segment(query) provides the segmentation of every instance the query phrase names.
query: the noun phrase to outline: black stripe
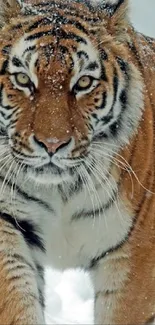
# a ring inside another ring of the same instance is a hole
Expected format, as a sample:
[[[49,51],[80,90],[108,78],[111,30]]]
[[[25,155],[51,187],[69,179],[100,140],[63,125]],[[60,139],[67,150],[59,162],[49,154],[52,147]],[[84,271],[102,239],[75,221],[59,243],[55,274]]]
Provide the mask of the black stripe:
[[[78,18],[84,21],[85,22],[92,24],[97,22],[97,24],[100,20],[100,18],[90,17],[90,18],[85,15],[80,14],[79,12],[74,9],[76,8],[72,9],[75,11],[69,11],[68,7],[66,8],[65,6],[64,10],[65,14],[67,14],[74,17]],[[40,14],[45,15],[47,15],[47,11],[49,16],[50,13],[52,16],[53,12],[53,9],[51,8],[49,8],[48,11],[43,9],[37,11],[37,14],[36,13],[29,10],[30,11],[27,11],[28,16],[30,14],[31,14],[35,16]],[[93,33],[97,34],[96,33],[93,29],[91,30],[90,28],[89,33],[95,34]]]
[[[113,137],[117,138],[116,137],[119,133],[120,128],[121,130],[122,122],[122,115],[127,106],[127,93],[126,89],[123,89],[121,92],[120,96],[119,97],[121,104],[122,109],[118,117],[117,116],[117,120],[111,125],[110,124],[109,130],[110,128],[110,133]]]
[[[79,30],[87,35],[88,35],[88,30],[79,22],[75,20],[70,20],[69,18],[58,15],[57,16],[57,12],[55,15],[54,24],[57,23],[55,24],[60,24],[60,25],[62,24],[67,25],[65,24],[70,24],[74,26]]]
[[[12,271],[13,270],[25,270],[26,266],[28,266],[28,264],[17,264],[17,261],[14,259],[10,260],[5,260],[5,263],[3,260],[3,265],[6,265],[10,267]],[[23,276],[23,273],[22,274]]]
[[[114,94],[113,105],[113,107],[115,103],[117,98],[118,84],[118,77],[116,69],[114,69],[114,73],[113,84]]]
[[[107,116],[102,117],[99,121],[99,122],[102,121],[104,126],[105,125],[107,124],[112,120],[113,116],[113,107],[112,107]]]
[[[87,43],[87,41],[82,37],[76,34],[71,32],[67,33],[62,29],[60,28],[54,27],[52,32],[52,36],[53,35],[60,39],[60,40],[63,39],[72,39],[79,43],[82,43],[86,45]]]
[[[12,64],[17,67],[24,67],[23,63],[15,56],[12,58]]]
[[[75,20],[70,20],[69,18],[61,16],[59,13],[54,13],[50,18],[46,17],[44,17],[31,25],[26,32],[29,32],[41,26],[44,26],[54,24],[62,24],[67,25],[65,24],[70,24],[74,26],[81,31],[86,34],[88,34],[88,30],[79,22]],[[50,20],[54,19],[53,20],[53,21]]]
[[[1,92],[0,95],[0,106],[5,109],[7,110],[11,110],[14,109],[15,106],[5,105],[2,104],[1,99]],[[14,112],[13,111],[13,113],[14,113]]]
[[[128,41],[129,50],[130,48],[132,55],[133,53],[138,63],[140,68],[141,68],[143,71],[144,67],[141,61],[138,50],[137,50],[135,45],[133,44],[135,43],[129,43]]]
[[[10,30],[10,32],[15,31],[19,32],[17,31],[20,29],[24,30],[24,28],[27,24],[28,26],[30,22],[28,17],[28,21],[27,19],[26,21],[24,16],[24,21],[23,19],[21,23],[17,23],[16,25],[16,23],[13,25],[11,25]],[[23,16],[25,14],[23,11]]]
[[[115,104],[117,99],[118,85],[118,77],[117,72],[115,67],[114,69],[113,85],[113,91],[114,93],[113,98],[113,102],[110,110],[107,116],[102,117],[101,120],[103,123],[104,124],[108,124],[111,120],[113,117],[113,112]]]
[[[104,65],[102,61],[100,62],[101,64],[101,72],[100,77],[103,81],[107,82],[108,80],[106,73],[106,70]]]
[[[37,157],[35,156],[30,156],[24,153],[20,152],[20,150],[19,150],[14,147],[12,149],[13,156],[16,157],[16,153],[18,156],[19,157],[23,160],[23,159],[28,158],[30,160],[34,159],[35,158]],[[19,137],[17,140],[15,137],[14,142],[15,146],[18,142],[19,140],[20,142]],[[25,147],[28,151],[29,149],[29,147],[25,145],[24,144],[24,149]]]
[[[77,54],[78,57],[81,58],[84,56],[88,61],[89,57],[88,54],[84,51],[78,51]]]
[[[123,111],[126,107],[127,103],[127,93],[126,89],[124,89],[121,91],[120,98],[120,102],[121,100]]]
[[[49,31],[46,31],[35,33],[26,37],[25,41],[29,41],[41,38],[42,37],[49,35],[49,36],[52,35],[52,30],[47,30]]]
[[[39,302],[42,308],[44,309],[45,307],[45,299],[43,294],[40,288],[39,291]]]
[[[125,241],[127,241],[128,237],[129,236],[126,236],[123,241],[122,241],[114,247],[108,250],[103,252],[102,254],[97,257],[93,258],[90,263],[88,268],[89,270],[95,267],[97,267],[97,266],[100,261],[101,260],[109,254],[115,251],[120,248],[121,248]]]
[[[0,112],[0,113],[3,119],[7,120],[6,121],[10,119],[14,113],[15,112],[10,113],[12,114],[6,115],[7,114],[1,111]]]
[[[59,185],[58,186],[58,190],[64,203],[67,203],[69,198],[69,201],[72,196],[76,195],[82,190],[83,184],[81,177],[80,178],[79,174],[75,182],[69,186],[67,187],[65,191],[64,190],[63,186]]]
[[[111,135],[116,138],[116,137],[118,134],[122,124],[121,125],[122,118],[122,114],[126,108],[127,106],[127,102],[128,98],[127,93],[127,89],[129,81],[128,72],[128,64],[119,57],[116,58],[116,59],[122,72],[124,73],[126,80],[126,88],[122,89],[121,94],[120,92],[119,98],[122,109],[116,121],[114,121],[112,125],[109,126],[110,131],[110,135]],[[114,90],[114,95],[115,93],[114,100],[113,104],[114,106],[117,97],[118,85],[118,77],[115,69],[114,80],[113,79]],[[112,111],[108,114],[106,118],[103,118],[104,124],[106,121],[106,123],[110,122],[110,121],[113,116]]]
[[[68,194],[68,198],[74,197],[73,196],[78,194],[82,189],[83,187],[83,183],[81,178],[79,174],[74,184],[70,184],[70,185],[67,190]]]
[[[3,47],[2,52],[5,56],[6,55],[10,54],[11,49],[11,45],[7,45]]]
[[[35,268],[32,266],[34,265],[32,265],[28,262],[27,261],[24,257],[16,253],[12,255],[11,256],[11,257],[16,259],[17,260],[22,264],[27,265],[34,271],[32,272],[35,272]]]
[[[107,61],[108,60],[108,56],[104,49],[100,49],[99,47],[99,51],[101,60]]]
[[[124,110],[124,107],[126,107],[126,104],[123,108],[122,112],[121,112],[116,121],[109,126],[110,133],[110,137],[111,136],[115,138],[119,135],[119,130],[121,129],[122,125],[122,114]],[[133,129],[133,126],[130,127]]]
[[[24,257],[18,254],[13,254],[12,256],[12,253],[9,257],[8,255],[6,260],[3,260],[3,265],[11,265],[11,269],[25,269],[26,265],[27,266],[35,273],[35,268],[28,262],[27,261]],[[17,266],[17,262],[21,264],[19,264]],[[4,229],[3,232],[5,232]],[[10,235],[10,233],[7,234]]]
[[[94,113],[91,115],[96,121],[97,124],[99,121],[100,121],[98,115],[99,114]],[[96,108],[97,108],[97,107],[96,106]],[[92,128],[93,130],[93,127]]]
[[[94,62],[90,62],[86,68],[85,69],[92,71],[97,70],[95,69],[99,68],[99,66],[97,62],[95,60]]]
[[[102,131],[100,133],[96,134],[93,138],[94,141],[100,141],[104,140],[108,138],[108,134],[107,136],[106,132]]]
[[[28,245],[29,245],[32,247],[38,248],[39,249],[44,252],[45,252],[45,249],[44,244],[42,239],[39,235],[41,232],[38,226],[32,223],[32,221],[28,220],[17,220],[10,215],[5,213],[1,213],[0,216],[0,218],[11,224],[12,224],[12,226],[20,232],[23,236]]]
[[[68,13],[69,15],[75,17],[76,15],[76,18],[80,18],[82,20],[87,23],[90,23],[92,25],[94,23],[98,23],[100,22],[100,18],[98,17],[94,18],[96,17],[90,17],[90,18],[85,15],[79,14],[81,13],[81,9],[79,12],[75,11],[75,8],[73,13],[73,11],[71,12],[68,11],[68,12],[65,11],[65,13]],[[89,29],[89,33],[96,34],[96,31]]]
[[[0,75],[4,75],[6,73],[8,66],[8,60],[5,60],[2,65],[1,69],[0,70]]]
[[[82,37],[73,33],[67,33],[63,30],[59,28],[56,27],[51,30],[35,33],[31,35],[30,35],[24,40],[29,41],[33,40],[38,39],[45,36],[55,36],[60,39],[72,39],[79,43],[82,43],[87,44],[86,40]]]
[[[6,138],[6,140],[8,140],[8,136],[7,132],[5,128],[0,128],[0,134],[1,136],[5,136]],[[4,138],[0,139],[3,141],[4,141]],[[8,143],[7,142],[7,144],[8,144]]]
[[[94,218],[94,216],[96,217],[101,215],[101,214],[105,213],[106,210],[110,209],[113,204],[116,200],[118,192],[116,191],[115,191],[112,196],[107,203],[102,206],[101,207],[96,209],[95,211],[91,210],[89,211],[85,211],[84,209],[80,211],[73,214],[71,219],[72,221],[81,219],[81,218],[85,219],[83,218]]]
[[[71,54],[72,53],[70,53],[68,48],[62,45],[59,45],[59,48],[62,54],[62,61],[64,59],[66,63],[66,65],[69,63],[66,62],[65,55],[66,54],[67,54],[69,58],[70,62],[69,72],[70,71],[71,72],[72,71],[74,67],[74,63],[73,58]]]
[[[36,48],[36,46],[34,44],[33,46],[29,46],[29,47],[25,49],[22,55],[22,57],[28,52],[34,51]]]
[[[37,264],[36,265],[36,266],[38,274],[43,281],[44,281],[44,269],[41,265]]]
[[[21,197],[30,202],[31,201],[32,201],[43,207],[43,208],[47,210],[51,213],[54,213],[54,211],[51,207],[50,205],[49,205],[45,202],[40,199],[37,198],[33,196],[28,195],[27,193],[23,191],[16,185],[16,190]],[[7,185],[11,186],[12,185],[11,181],[7,181]],[[3,178],[0,174],[0,180],[4,181],[5,175]]]
[[[69,51],[69,50],[66,46],[62,45],[59,45],[59,48],[63,55],[64,54],[70,54]]]
[[[117,62],[122,72],[124,72],[125,75],[128,75],[128,63],[123,60],[122,58],[118,57],[116,57]]]
[[[110,128],[110,135],[115,138],[116,138],[117,134],[118,135],[121,125],[120,117],[119,119],[118,117],[117,121],[116,121],[110,125],[109,130]]]
[[[133,222],[128,232],[122,240],[115,246],[106,251],[103,252],[103,253],[96,257],[92,259],[89,265],[88,269],[93,269],[91,268],[97,267],[97,266],[100,261],[101,260],[109,254],[114,252],[116,251],[123,246],[125,242],[127,242],[130,237],[131,236],[135,226],[137,219],[136,215],[133,219]]]
[[[44,268],[40,265],[37,263],[36,264],[37,272],[39,277],[40,277],[42,281],[42,285],[44,289],[44,281],[45,283],[44,278]],[[45,301],[43,292],[42,291],[44,290],[39,289],[39,301],[43,309],[45,306]]]
[[[33,13],[32,11],[32,14],[37,15],[39,12],[46,15],[50,13],[53,14],[53,9],[59,10],[58,9],[64,10],[64,13],[74,17],[82,19],[84,22],[88,22],[95,23],[99,21],[99,17],[86,17],[86,15],[82,15],[81,12],[80,8],[76,8],[71,5],[71,2],[66,5],[67,4],[60,3],[54,1],[50,2],[41,2],[37,4],[33,4],[32,10],[37,8],[37,13]],[[27,13],[31,13],[31,9],[29,8],[27,8],[25,9],[29,9]],[[86,4],[86,0],[82,3]],[[45,8],[48,7],[49,5],[49,8]],[[77,0],[76,2],[78,2]]]
[[[95,304],[96,302],[96,301],[100,295],[104,296],[103,295],[107,296],[108,295],[112,295],[117,293],[117,289],[113,290],[115,289],[111,290],[104,290],[103,288],[103,291],[99,290],[100,291],[95,292]]]
[[[36,4],[33,4],[33,7],[43,7],[51,5],[51,2],[47,1],[48,2],[40,2]],[[59,3],[58,6],[59,8]]]
[[[18,120],[18,117],[13,118],[15,119],[10,120],[10,121],[7,126],[9,128],[14,127],[16,124]]]
[[[32,31],[37,28],[43,26],[50,24],[51,24],[51,19],[46,17],[44,17],[36,21],[31,25],[30,25],[26,31],[27,33]]]

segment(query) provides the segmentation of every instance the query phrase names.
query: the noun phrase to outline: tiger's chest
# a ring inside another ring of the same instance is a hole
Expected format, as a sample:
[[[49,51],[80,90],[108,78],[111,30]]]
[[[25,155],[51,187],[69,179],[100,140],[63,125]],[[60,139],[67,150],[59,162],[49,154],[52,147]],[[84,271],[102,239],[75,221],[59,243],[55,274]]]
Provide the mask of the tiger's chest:
[[[91,191],[88,196],[83,190],[79,193],[71,196],[67,203],[64,204],[57,196],[53,198],[55,214],[51,217],[51,221],[48,227],[48,246],[47,248],[48,262],[58,269],[74,268],[76,267],[89,268],[93,260],[100,256],[105,254],[110,250],[118,246],[125,240],[129,233],[132,226],[133,217],[124,204],[117,196],[111,200],[100,191],[98,193],[98,200],[96,197],[96,201]]]
[[[80,267],[85,268],[89,268],[93,260],[121,244],[126,238],[132,226],[133,216],[119,197],[116,188],[111,192],[104,192],[103,188],[99,188],[95,193],[93,189],[88,192],[83,188],[76,192],[72,191],[66,200],[59,191],[48,191],[44,194],[38,191],[24,195],[22,191],[18,193],[17,201],[16,214],[17,220],[31,220],[37,229],[40,229],[41,236],[44,240],[46,251],[46,256],[43,256],[44,263],[50,264],[56,268],[61,269]],[[10,206],[6,198],[4,206],[1,206],[4,212],[9,212]],[[41,256],[36,253],[36,258],[40,260]]]

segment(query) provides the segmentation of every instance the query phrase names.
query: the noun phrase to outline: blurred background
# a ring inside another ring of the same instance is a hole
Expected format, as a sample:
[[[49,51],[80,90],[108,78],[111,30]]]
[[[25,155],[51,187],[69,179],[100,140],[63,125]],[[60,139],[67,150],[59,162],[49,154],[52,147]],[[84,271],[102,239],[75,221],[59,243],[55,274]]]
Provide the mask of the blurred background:
[[[131,10],[130,15],[131,19],[138,30],[148,35],[153,36],[155,37],[155,0],[129,0],[131,4]]]
[[[47,305],[45,314],[47,324],[93,324],[93,292],[90,281],[88,275],[83,273],[84,272],[70,271],[64,272],[63,274],[53,270],[47,270],[46,275],[46,282],[47,284],[46,289]],[[129,0],[131,4],[131,8],[130,15],[132,21],[137,30],[141,32],[150,36],[155,36],[155,0]]]

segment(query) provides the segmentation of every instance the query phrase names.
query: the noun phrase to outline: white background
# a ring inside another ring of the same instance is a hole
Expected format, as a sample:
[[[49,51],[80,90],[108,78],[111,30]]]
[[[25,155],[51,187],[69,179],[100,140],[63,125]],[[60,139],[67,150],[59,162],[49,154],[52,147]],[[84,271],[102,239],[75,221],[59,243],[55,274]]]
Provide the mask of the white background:
[[[155,0],[129,0],[131,3],[131,11],[130,15],[131,19],[138,30],[148,35],[153,36],[155,37]]]
[[[93,293],[88,276],[82,272],[78,273],[74,271],[68,271],[63,274],[53,271],[48,270],[47,275],[47,286],[46,293],[47,297],[46,320],[48,324],[91,324],[93,321]],[[155,36],[155,0],[131,0],[131,9],[130,16],[137,30],[151,36]]]

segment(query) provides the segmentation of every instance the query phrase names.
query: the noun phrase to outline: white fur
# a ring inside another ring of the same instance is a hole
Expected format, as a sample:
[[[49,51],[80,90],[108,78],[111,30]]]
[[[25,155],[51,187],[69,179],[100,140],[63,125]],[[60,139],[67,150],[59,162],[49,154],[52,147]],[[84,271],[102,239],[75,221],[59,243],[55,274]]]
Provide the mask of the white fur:
[[[120,1],[118,0],[90,0],[90,4],[91,2],[94,6],[98,5],[102,4],[100,5],[104,4],[108,4],[109,6],[118,5],[116,4]]]

